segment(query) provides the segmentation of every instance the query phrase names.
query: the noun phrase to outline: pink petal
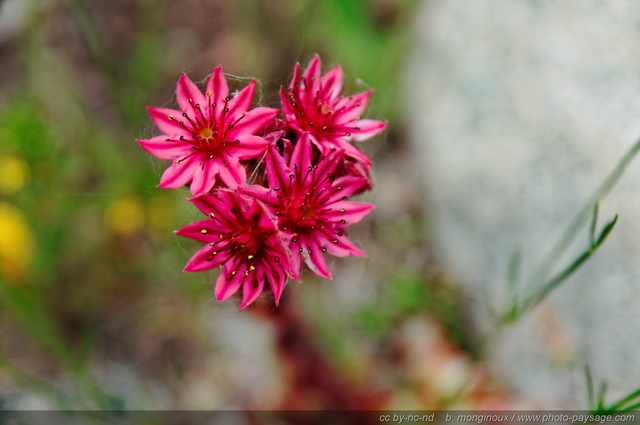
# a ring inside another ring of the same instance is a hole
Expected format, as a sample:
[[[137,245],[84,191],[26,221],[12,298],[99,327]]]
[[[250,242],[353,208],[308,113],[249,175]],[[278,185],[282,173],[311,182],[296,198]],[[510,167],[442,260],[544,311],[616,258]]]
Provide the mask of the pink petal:
[[[324,155],[321,159],[316,165],[317,166],[316,175],[321,176],[324,180],[324,176],[333,175],[336,169],[341,163],[344,157],[345,153],[343,149],[337,149],[331,153],[331,151]]]
[[[365,153],[361,151],[356,147],[351,144],[346,140],[338,139],[336,144],[345,151],[345,154],[354,159],[363,163],[368,166],[372,166],[373,165],[370,157]]]
[[[240,117],[236,118],[232,128],[228,132],[228,138],[235,139],[242,134],[254,134],[261,131],[279,114],[280,110],[264,107],[259,107],[247,112]]]
[[[201,159],[199,154],[187,155],[180,163],[179,160],[175,161],[166,169],[161,178],[159,187],[163,188],[172,189],[183,187],[192,180],[195,163]]]
[[[306,94],[312,99],[320,88],[321,72],[321,63],[320,58],[317,54],[311,61],[305,70],[302,77],[306,88]]]
[[[256,86],[256,80],[253,80],[246,86],[236,94],[236,95],[232,97],[227,106],[229,110],[231,115],[237,114],[245,112],[250,108],[253,101],[254,94]]]
[[[250,216],[252,214],[247,214],[251,205],[254,203],[251,199],[240,195],[235,190],[227,189],[219,190],[220,199],[225,206],[225,207],[229,209],[230,217],[236,217],[236,224],[232,227],[237,227],[237,221]]]
[[[180,107],[184,111],[195,111],[195,105],[199,105],[203,108],[205,108],[206,100],[196,85],[183,73],[177,83],[176,96],[177,101]]]
[[[307,133],[310,141],[319,149],[323,157],[329,155],[331,152],[331,148],[336,146],[333,141],[329,141],[329,144],[327,139],[320,138],[316,135],[312,133]]]
[[[243,195],[251,197],[265,203],[274,203],[277,199],[275,194],[273,190],[259,185],[242,185],[238,187],[238,192]]]
[[[253,302],[260,294],[263,290],[264,286],[264,277],[258,278],[256,277],[255,272],[250,271],[249,276],[245,277],[242,285],[243,293],[242,302],[240,306],[241,310]]]
[[[264,154],[269,144],[264,138],[249,134],[243,134],[236,137],[236,142],[229,144],[227,151],[230,155],[238,158],[241,160],[246,160],[259,157]]]
[[[283,113],[287,120],[295,120],[295,110],[291,103],[287,93],[281,85],[280,92],[281,102]]]
[[[342,227],[345,227],[358,222],[372,210],[376,207],[372,205],[364,202],[346,201],[340,201],[332,204],[330,209],[324,213],[326,217],[331,219],[336,223]],[[345,223],[341,223],[343,219]]]
[[[299,275],[300,270],[301,268],[302,260],[302,256],[300,252],[299,251],[298,244],[295,244],[291,243],[290,246],[291,255],[290,258],[290,262],[291,270],[294,271]]]
[[[294,263],[292,260],[293,255],[291,251],[285,247],[290,247],[294,235],[280,231],[279,234],[282,244],[278,247],[279,252],[283,257],[283,263],[282,261],[283,268],[288,276],[291,278],[300,281],[300,266],[298,262],[298,268],[294,267]]]
[[[228,260],[228,253],[225,251],[217,251],[217,248],[207,244],[200,248],[189,261],[184,270],[188,272],[195,272],[213,269],[224,263]]]
[[[331,279],[332,277],[329,271],[321,249],[313,240],[306,241],[307,237],[304,237],[302,242],[303,256],[308,267],[315,273],[323,277]]]
[[[137,140],[141,147],[154,156],[166,160],[173,160],[186,155],[190,153],[192,149],[190,144],[178,139],[175,140],[169,139],[165,136],[158,136],[153,138],[145,140]]]
[[[271,145],[267,152],[267,164],[266,166],[267,176],[270,188],[277,191],[280,190],[286,193],[291,181],[290,176],[294,176],[292,169],[287,166],[282,156],[277,151],[276,145]]]
[[[219,167],[218,175],[221,181],[230,188],[233,189],[246,182],[246,171],[243,166],[239,163],[239,159],[225,154],[223,154],[223,160]]]
[[[215,185],[215,178],[219,171],[218,165],[217,161],[204,157],[201,168],[196,168],[193,174],[193,179],[190,186],[190,190],[194,196],[198,196],[207,192]]]
[[[265,267],[264,274],[269,282],[271,288],[275,298],[275,304],[278,305],[286,282],[286,277],[282,270],[275,270]]]
[[[369,100],[374,90],[369,90],[362,93],[345,98],[348,100],[343,107],[342,107],[337,111],[336,122],[337,125],[346,125],[363,114],[367,106]]]
[[[337,257],[352,256],[366,256],[363,252],[356,247],[346,236],[342,230],[332,232],[325,229],[323,236],[327,238],[322,245],[322,246],[326,248],[328,253]],[[338,233],[340,232],[344,234],[341,237]]]
[[[366,184],[367,189],[362,188],[358,191],[360,192],[371,189],[372,183],[371,179],[372,165],[370,157],[364,152],[360,152],[360,155],[364,157],[366,161],[361,161],[353,160],[353,158],[346,158],[347,160],[343,162],[344,171],[349,175],[356,177],[364,178],[368,181],[367,186]]]
[[[228,298],[237,292],[241,285],[243,280],[245,277],[243,273],[238,271],[238,261],[236,258],[231,261],[226,263],[223,267],[223,269],[216,281],[215,290],[215,296],[218,301],[222,301]],[[235,270],[235,274],[231,273]]]
[[[293,235],[280,231],[278,231],[274,238],[271,239],[271,242],[265,252],[266,254],[263,256],[266,266],[273,268],[274,267],[282,268],[286,275],[294,279],[299,280],[299,261],[298,264],[298,269],[292,268],[293,246],[291,242]]]
[[[303,133],[297,142],[292,156],[291,163],[296,165],[298,172],[301,176],[309,167],[312,167],[312,160],[313,148],[311,142],[310,142],[308,133]]]
[[[215,196],[211,195],[205,195],[201,196],[197,196],[188,200],[195,205],[202,213],[208,216],[213,212],[215,217],[226,216],[225,212],[227,211],[225,204],[219,199]]]
[[[352,135],[354,140],[358,141],[362,141],[371,138],[385,129],[388,123],[379,121],[367,119],[357,120],[352,122],[350,131]]]
[[[248,215],[252,217],[258,216],[257,225],[262,228],[273,229],[275,232],[280,233],[277,226],[278,220],[276,213],[267,205],[262,202],[252,202]]]
[[[333,186],[338,189],[335,192],[331,194],[331,200],[334,202],[342,200],[345,197],[349,197],[356,193],[363,187],[368,184],[369,180],[367,178],[351,176],[342,176],[334,181]]]
[[[172,109],[147,107],[153,121],[160,130],[171,138],[179,138],[180,135],[187,136],[191,133],[186,128],[187,124],[191,129],[191,126],[188,121],[182,116],[182,112]],[[185,126],[178,124],[182,121],[185,125]]]
[[[341,67],[337,64],[332,70],[325,74],[322,78],[322,88],[324,93],[328,93],[330,101],[335,101],[340,95],[343,89],[343,75]]]
[[[185,237],[201,242],[205,243],[209,243],[213,241],[218,236],[211,232],[210,225],[210,220],[202,220],[195,222],[191,223],[185,226],[176,232],[176,234]],[[204,229],[207,233],[202,233]]]
[[[291,89],[297,89],[297,85],[300,81],[300,67],[301,67],[300,63],[297,63],[294,68],[294,72],[293,75],[292,80],[289,87]]]
[[[221,113],[225,107],[226,102],[225,99],[229,96],[229,91],[227,83],[220,66],[214,69],[207,83],[205,95],[210,103],[208,106],[214,108],[213,117],[220,117]],[[215,103],[215,107],[210,105]]]

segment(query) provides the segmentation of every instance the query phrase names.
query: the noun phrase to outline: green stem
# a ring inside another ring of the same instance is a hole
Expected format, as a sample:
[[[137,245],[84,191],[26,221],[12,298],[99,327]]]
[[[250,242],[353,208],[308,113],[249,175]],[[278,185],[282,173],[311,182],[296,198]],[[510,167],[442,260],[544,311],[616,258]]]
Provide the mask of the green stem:
[[[630,149],[623,157],[615,168],[591,197],[583,208],[579,212],[570,225],[553,248],[532,275],[528,282],[528,287],[533,287],[537,286],[538,282],[543,281],[569,246],[575,239],[579,231],[587,222],[593,207],[596,203],[604,198],[616,184],[630,163],[635,157],[640,150],[640,139],[638,139]]]
[[[626,405],[635,399],[637,399],[640,395],[640,388],[635,391],[624,397],[619,400],[611,405],[608,409],[615,411],[620,411],[618,410],[624,409],[625,404]],[[628,405],[627,408],[629,407]]]
[[[596,240],[595,235],[595,226],[598,208],[596,203],[594,209],[594,217],[592,221],[591,232],[591,242],[589,248],[581,254],[563,270],[544,284],[531,295],[519,304],[514,303],[513,307],[499,318],[499,326],[517,321],[522,316],[536,306],[550,294],[555,289],[571,275],[595,253],[602,245],[617,223],[618,217],[617,215],[609,222],[605,226]]]

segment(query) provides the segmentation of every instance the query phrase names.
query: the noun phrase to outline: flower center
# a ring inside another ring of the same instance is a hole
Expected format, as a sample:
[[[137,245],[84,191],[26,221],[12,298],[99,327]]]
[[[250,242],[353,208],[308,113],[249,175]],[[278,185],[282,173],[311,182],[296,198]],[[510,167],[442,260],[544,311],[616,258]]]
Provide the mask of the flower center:
[[[300,199],[294,199],[285,209],[284,213],[288,218],[292,226],[296,227],[298,229],[308,228],[315,226],[317,219],[316,208],[312,201],[310,203],[307,196]]]
[[[200,130],[200,136],[206,139],[208,139],[212,137],[213,133],[212,129],[207,127]]]
[[[320,112],[325,115],[326,115],[330,114],[334,112],[333,108],[326,104],[320,104],[319,107]]]
[[[204,127],[194,131],[194,145],[197,149],[208,152],[213,155],[217,154],[221,147],[226,145],[223,132],[221,135],[214,124],[213,128],[210,126]]]
[[[303,204],[299,207],[302,209],[302,216],[306,219],[310,219],[314,217],[315,209],[311,205],[307,204]]]

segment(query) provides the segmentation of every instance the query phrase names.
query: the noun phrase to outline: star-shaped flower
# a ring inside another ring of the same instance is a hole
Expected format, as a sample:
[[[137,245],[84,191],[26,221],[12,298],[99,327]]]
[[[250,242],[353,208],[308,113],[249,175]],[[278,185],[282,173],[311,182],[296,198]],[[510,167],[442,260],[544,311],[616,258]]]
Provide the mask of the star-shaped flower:
[[[303,260],[316,273],[321,276],[331,278],[324,256],[324,252],[341,257],[350,255],[357,256],[365,254],[348,239],[345,228],[361,220],[374,206],[367,203],[348,201],[348,198],[368,183],[368,179],[351,175],[336,176],[336,170],[341,167],[344,159],[344,152],[339,150],[321,158],[317,163],[313,163],[313,147],[308,133],[303,133],[297,142],[288,165],[273,144],[268,150],[266,163],[269,188],[256,185],[240,187],[240,191],[254,196],[269,205],[278,215],[280,229],[292,235],[289,247],[292,253],[292,267],[298,271]]]
[[[287,248],[291,241],[292,236],[278,230],[276,215],[259,201],[253,198],[243,196],[229,189],[219,189],[212,193],[190,199],[209,219],[192,223],[179,230],[177,234],[205,243],[188,262],[185,271],[202,271],[217,267],[222,270],[216,282],[215,295],[219,301],[226,299],[242,288],[242,301],[239,308],[243,309],[257,298],[264,288],[265,282],[269,282],[277,305],[288,277],[299,280],[299,274],[291,265],[291,258]]]
[[[371,160],[348,141],[363,141],[372,137],[380,132],[386,127],[386,123],[379,121],[361,118],[373,91],[369,90],[362,93],[346,97],[342,97],[343,85],[342,68],[338,65],[321,77],[321,59],[316,55],[300,77],[300,63],[295,66],[293,78],[288,89],[281,88],[281,93],[283,112],[288,123],[297,133],[309,132],[311,141],[321,150],[323,155],[327,155],[330,151],[337,149],[343,149],[347,155],[369,164]]]
[[[206,90],[203,94],[188,77],[183,74],[177,84],[176,96],[180,111],[171,109],[149,107],[148,109],[155,124],[165,134],[146,140],[138,140],[141,146],[152,155],[173,162],[162,176],[159,187],[166,188],[178,188],[190,183],[190,190],[195,196],[208,192],[216,185],[234,188],[246,182],[246,172],[240,161],[262,156],[269,143],[258,135],[279,113],[277,109],[258,107],[250,110],[256,86],[255,79],[234,96],[230,98],[227,82],[219,66],[213,72],[206,86]]]

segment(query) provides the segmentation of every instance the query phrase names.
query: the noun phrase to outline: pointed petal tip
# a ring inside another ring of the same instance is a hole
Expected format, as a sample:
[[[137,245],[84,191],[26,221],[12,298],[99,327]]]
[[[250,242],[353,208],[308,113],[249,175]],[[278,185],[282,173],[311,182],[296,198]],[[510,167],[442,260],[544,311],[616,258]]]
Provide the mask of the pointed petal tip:
[[[333,280],[333,277],[331,273],[330,272],[324,273],[323,274],[320,270],[316,270],[315,273],[320,276],[326,278],[330,280]]]
[[[360,250],[354,251],[352,250],[351,256],[357,256],[361,257],[366,258],[368,257],[366,253]]]
[[[217,301],[221,302],[225,300],[231,296],[233,294],[228,293],[228,291],[226,291],[218,290],[216,286],[215,293],[216,294],[214,294]]]
[[[193,272],[198,270],[194,270],[192,266],[188,264],[188,265],[184,267],[182,271],[185,272]]]
[[[299,271],[293,271],[289,274],[289,278],[290,278],[299,282],[301,282],[301,278],[300,273]]]
[[[252,304],[254,300],[247,301],[243,300],[239,305],[239,311],[242,311],[247,307]]]

